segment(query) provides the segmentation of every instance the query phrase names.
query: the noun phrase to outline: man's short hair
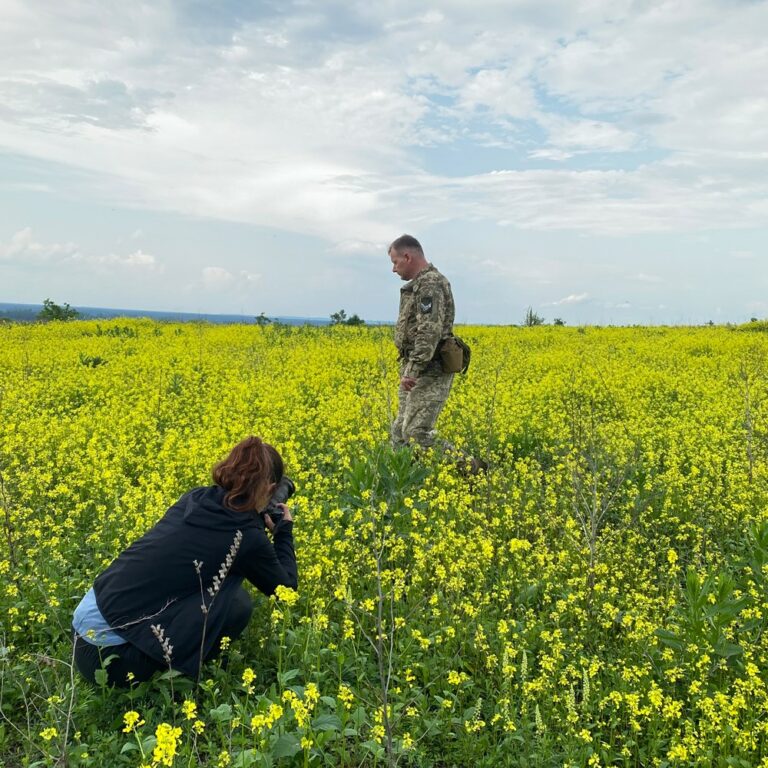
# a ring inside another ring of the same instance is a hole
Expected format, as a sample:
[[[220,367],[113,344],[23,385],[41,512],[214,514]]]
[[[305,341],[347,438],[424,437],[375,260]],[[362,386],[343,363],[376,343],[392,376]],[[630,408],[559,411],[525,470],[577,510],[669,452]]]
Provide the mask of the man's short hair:
[[[415,237],[407,234],[403,234],[392,242],[389,247],[388,252],[392,250],[399,252],[410,250],[418,250],[423,256],[423,250],[421,245]]]

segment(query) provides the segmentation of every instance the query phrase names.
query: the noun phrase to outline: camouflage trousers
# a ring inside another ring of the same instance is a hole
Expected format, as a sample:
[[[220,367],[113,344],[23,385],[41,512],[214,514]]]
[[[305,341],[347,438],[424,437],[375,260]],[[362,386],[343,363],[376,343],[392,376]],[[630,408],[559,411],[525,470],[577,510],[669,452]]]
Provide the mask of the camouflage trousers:
[[[397,448],[413,443],[425,448],[433,446],[436,439],[435,424],[450,392],[454,375],[443,373],[436,364],[428,368],[426,372],[419,377],[413,389],[407,391],[401,386],[399,390],[399,404],[397,416],[391,427],[391,440],[393,447]]]

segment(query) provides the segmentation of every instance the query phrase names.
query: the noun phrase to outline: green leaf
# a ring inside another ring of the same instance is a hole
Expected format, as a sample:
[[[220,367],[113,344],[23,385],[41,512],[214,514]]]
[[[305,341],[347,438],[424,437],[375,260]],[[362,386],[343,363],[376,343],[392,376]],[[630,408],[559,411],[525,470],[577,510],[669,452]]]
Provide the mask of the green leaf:
[[[384,748],[377,742],[372,740],[368,740],[363,742],[361,746],[365,748],[373,754],[376,758],[380,758],[384,756],[385,752]]]
[[[762,624],[763,620],[758,618],[754,618],[746,621],[741,625],[741,632],[750,632],[758,628]]]
[[[235,756],[233,763],[233,768],[249,768],[249,767],[263,762],[263,756],[255,749],[246,749]]]
[[[364,707],[359,707],[350,715],[350,721],[359,729],[366,721],[366,713]]]
[[[232,719],[232,709],[231,705],[225,703],[214,709],[210,710],[209,714],[214,721],[225,722]]]
[[[292,669],[284,672],[279,675],[279,680],[282,687],[286,687],[289,682],[297,677],[300,673],[300,669]]]
[[[96,683],[99,687],[103,687],[107,685],[108,675],[107,670],[102,668],[94,670],[94,679]]]
[[[275,758],[292,757],[302,750],[299,740],[293,734],[283,734],[276,741],[272,749],[272,754]]]
[[[682,651],[684,646],[683,642],[678,638],[676,634],[668,630],[662,629],[657,629],[654,633],[657,638],[665,645],[677,651]]]
[[[138,750],[138,745],[133,742],[126,742],[120,750],[120,754],[122,754]]]
[[[341,722],[338,716],[334,714],[325,714],[316,718],[312,723],[312,729],[318,731],[337,731],[341,729]]]
[[[315,733],[315,743],[318,748],[322,750],[327,741],[335,739],[334,731],[327,730]]]
[[[176,670],[167,670],[157,677],[161,680],[168,680],[176,678],[182,674]]]
[[[726,658],[741,655],[743,651],[742,647],[736,644],[727,641],[721,637],[716,644],[713,651],[719,656]]]

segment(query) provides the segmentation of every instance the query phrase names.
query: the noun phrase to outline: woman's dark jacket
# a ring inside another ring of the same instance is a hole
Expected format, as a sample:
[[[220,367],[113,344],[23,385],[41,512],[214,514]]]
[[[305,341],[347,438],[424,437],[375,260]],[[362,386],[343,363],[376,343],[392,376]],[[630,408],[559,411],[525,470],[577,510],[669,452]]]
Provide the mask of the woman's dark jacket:
[[[183,495],[154,527],[125,550],[95,581],[94,588],[97,605],[108,624],[123,638],[157,661],[164,663],[163,650],[150,625],[160,625],[172,648],[171,666],[193,677],[198,671],[204,616],[201,606],[203,598],[209,608],[202,658],[207,656],[221,631],[231,598],[246,578],[265,594],[271,595],[279,585],[297,588],[297,569],[292,533],[292,522],[281,521],[275,530],[273,543],[268,539],[261,516],[231,510],[223,505],[225,491],[217,485],[195,489]],[[238,530],[242,532],[242,539],[227,577],[213,602],[208,590],[229,552]],[[195,561],[202,562],[200,577],[196,571]]]

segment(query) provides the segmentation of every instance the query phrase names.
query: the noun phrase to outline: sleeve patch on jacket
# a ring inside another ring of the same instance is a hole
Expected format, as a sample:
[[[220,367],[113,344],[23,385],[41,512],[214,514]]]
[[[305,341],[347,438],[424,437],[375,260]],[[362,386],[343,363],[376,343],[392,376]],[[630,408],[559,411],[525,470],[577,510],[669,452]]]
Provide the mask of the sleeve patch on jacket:
[[[427,314],[431,313],[433,306],[433,300],[432,296],[425,296],[420,298],[419,303],[419,308],[422,313]]]

